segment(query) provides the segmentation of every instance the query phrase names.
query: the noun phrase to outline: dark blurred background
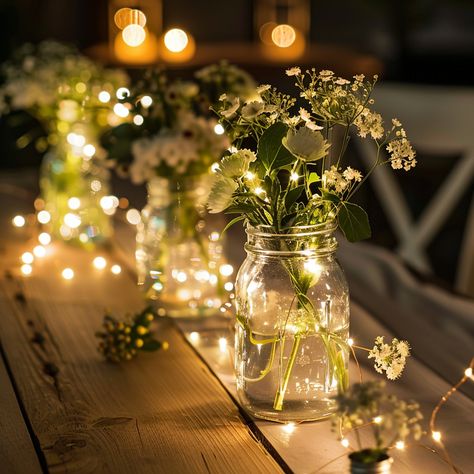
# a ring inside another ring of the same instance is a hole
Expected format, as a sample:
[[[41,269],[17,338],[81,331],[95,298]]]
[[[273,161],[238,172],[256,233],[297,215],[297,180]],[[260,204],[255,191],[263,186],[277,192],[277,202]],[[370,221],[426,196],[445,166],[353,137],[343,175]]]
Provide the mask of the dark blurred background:
[[[74,43],[83,51],[101,61],[113,65],[120,64],[110,53],[110,12],[114,4],[159,11],[155,26],[157,35],[173,26],[179,26],[192,34],[196,42],[196,53],[192,60],[170,65],[174,74],[187,77],[199,66],[225,58],[245,68],[261,83],[270,82],[284,89],[292,85],[283,72],[284,68],[295,64],[332,69],[341,74],[379,73],[385,83],[438,85],[450,89],[467,89],[474,86],[474,0],[340,0],[336,2],[307,1],[307,26],[305,53],[299,57],[268,58],[258,52],[259,33],[256,16],[257,8],[265,8],[266,2],[280,8],[279,1],[165,0],[161,2],[150,0],[122,2],[114,0],[0,0],[0,16],[3,25],[0,31],[0,62],[7,59],[14,48],[27,41],[36,42],[49,38]],[[472,183],[463,193],[440,232],[432,239],[427,249],[435,272],[429,277],[445,287],[453,288],[473,190]],[[462,155],[462,150],[440,157],[418,148],[419,165],[411,174],[396,177],[415,219],[419,216],[446,176]],[[42,156],[32,147],[18,151],[15,142],[21,131],[7,126],[4,119],[0,119],[0,168],[38,167]],[[373,241],[392,249],[397,245],[395,234],[372,188],[368,187],[358,198],[367,207],[374,229]],[[353,165],[363,169],[357,149],[350,148]],[[140,74],[142,66],[123,65],[130,70],[132,77]]]

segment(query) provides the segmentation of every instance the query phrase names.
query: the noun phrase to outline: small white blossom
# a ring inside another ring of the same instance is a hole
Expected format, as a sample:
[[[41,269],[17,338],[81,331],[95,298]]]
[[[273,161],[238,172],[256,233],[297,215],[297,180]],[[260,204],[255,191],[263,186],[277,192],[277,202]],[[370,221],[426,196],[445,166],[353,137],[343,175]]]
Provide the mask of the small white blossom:
[[[283,141],[283,145],[294,155],[303,160],[309,162],[316,161],[327,155],[330,146],[319,131],[313,131],[306,127],[300,127],[296,132],[290,129]]]
[[[410,348],[407,341],[400,341],[394,337],[390,345],[385,343],[383,336],[378,336],[375,340],[375,345],[370,351],[368,357],[369,359],[374,358],[374,368],[379,373],[385,372],[388,379],[393,380],[397,379],[401,374],[406,364],[406,359],[410,354]]]
[[[243,118],[247,120],[252,120],[254,119],[265,111],[265,105],[263,102],[259,101],[252,101],[248,103],[247,103],[242,109],[241,113]]]
[[[343,176],[344,178],[349,181],[353,180],[357,182],[361,182],[362,176],[361,172],[350,167],[347,167],[345,171],[344,169]]]
[[[224,211],[232,202],[233,193],[237,190],[238,186],[234,180],[221,175],[215,175],[215,179],[208,198],[207,205],[210,213],[218,213]]]
[[[268,84],[265,84],[258,86],[256,90],[257,94],[261,94],[266,91],[270,89],[271,87],[272,86]]]
[[[393,140],[388,144],[386,148],[390,155],[390,159],[391,165],[393,169],[403,169],[407,171],[416,166],[417,162],[415,158],[416,154],[411,145],[409,141],[405,137],[397,139]]]
[[[382,122],[382,118],[380,114],[371,111],[367,108],[364,108],[354,122],[358,129],[358,135],[363,138],[370,134],[373,139],[376,140],[382,138],[384,135],[384,130]]]
[[[291,68],[286,70],[286,75],[289,76],[295,76],[301,74],[301,69],[298,67],[293,67]]]
[[[220,111],[220,113],[224,118],[229,119],[233,118],[235,115],[240,106],[240,101],[238,97],[236,97],[232,100],[231,104],[227,109]]]

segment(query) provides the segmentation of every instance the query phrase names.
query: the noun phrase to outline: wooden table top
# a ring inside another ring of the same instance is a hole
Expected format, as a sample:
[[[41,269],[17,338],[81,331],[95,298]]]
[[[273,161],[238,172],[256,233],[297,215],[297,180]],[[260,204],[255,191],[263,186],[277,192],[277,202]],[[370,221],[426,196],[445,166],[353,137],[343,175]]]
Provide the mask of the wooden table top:
[[[97,352],[94,332],[99,329],[106,308],[118,316],[143,308],[143,300],[136,286],[130,250],[134,229],[120,235],[122,250],[116,245],[106,252],[89,252],[58,242],[49,245],[47,257],[35,261],[32,274],[27,277],[20,275],[20,255],[34,246],[34,236],[31,228],[16,229],[9,222],[14,215],[31,213],[34,196],[24,190],[31,189],[30,177],[15,175],[13,187],[11,176],[0,176],[0,220],[3,232],[0,236],[0,467],[0,473],[77,473],[100,472],[123,473],[250,473],[283,472],[336,474],[346,472],[346,457],[325,467],[328,461],[345,454],[326,422],[302,424],[293,431],[274,423],[253,420],[243,414],[235,401],[234,385],[229,354],[222,354],[216,341],[228,328],[230,322],[223,320],[175,324],[165,319],[159,321],[157,339],[169,341],[169,351],[141,355],[136,360],[120,365],[106,363]],[[456,460],[466,474],[474,471],[472,455],[474,416],[474,402],[460,393],[442,415],[443,432],[449,433],[448,443]],[[425,416],[449,385],[419,361],[413,359],[402,382],[392,385],[398,394],[420,400]],[[421,448],[397,455],[392,474],[453,472],[439,458]],[[390,334],[374,318],[357,305],[352,306],[355,333]],[[118,262],[123,269],[120,275],[94,269],[91,262],[99,253],[107,258],[109,266]],[[60,275],[65,267],[74,268],[75,278],[67,282]],[[187,338],[191,330],[201,332],[200,342],[191,345]]]

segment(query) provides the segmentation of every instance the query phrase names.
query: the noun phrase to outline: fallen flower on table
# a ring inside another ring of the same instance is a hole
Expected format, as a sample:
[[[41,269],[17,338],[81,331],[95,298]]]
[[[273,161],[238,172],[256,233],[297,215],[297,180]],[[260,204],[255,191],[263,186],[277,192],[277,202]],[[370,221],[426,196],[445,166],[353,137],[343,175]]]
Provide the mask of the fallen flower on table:
[[[108,314],[104,315],[103,326],[104,330],[96,332],[96,337],[99,337],[98,351],[109,361],[117,363],[124,361],[128,361],[137,356],[139,351],[155,351],[159,349],[167,350],[169,346],[168,341],[161,342],[155,339],[152,331],[150,331],[150,326],[154,319],[154,315],[148,307],[131,318],[130,317],[122,321]]]

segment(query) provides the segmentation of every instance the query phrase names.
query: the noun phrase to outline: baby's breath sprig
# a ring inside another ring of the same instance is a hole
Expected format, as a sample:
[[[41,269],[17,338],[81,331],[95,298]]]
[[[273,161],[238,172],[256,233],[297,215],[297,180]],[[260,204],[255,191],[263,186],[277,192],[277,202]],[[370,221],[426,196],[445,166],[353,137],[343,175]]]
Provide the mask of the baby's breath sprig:
[[[150,330],[150,326],[154,319],[153,314],[149,307],[142,311],[131,318],[121,321],[108,314],[104,315],[103,326],[104,330],[96,332],[96,337],[99,337],[98,351],[108,360],[116,363],[130,360],[138,355],[138,351],[154,351],[160,349],[167,350],[169,345],[167,341],[161,342],[156,340]]]

